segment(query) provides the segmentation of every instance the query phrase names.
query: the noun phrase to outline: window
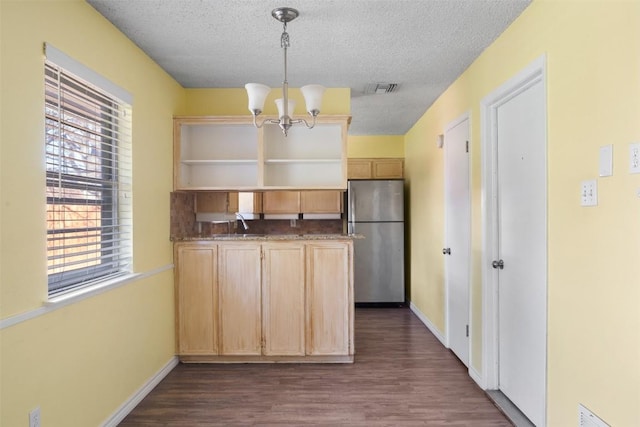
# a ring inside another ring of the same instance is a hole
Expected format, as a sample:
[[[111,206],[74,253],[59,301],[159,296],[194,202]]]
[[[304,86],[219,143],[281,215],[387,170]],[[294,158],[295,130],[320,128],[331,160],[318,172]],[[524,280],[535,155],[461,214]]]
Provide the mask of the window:
[[[50,296],[113,277],[131,272],[132,258],[131,142],[131,107],[125,102],[57,65],[48,56],[45,65],[45,131],[48,286]]]

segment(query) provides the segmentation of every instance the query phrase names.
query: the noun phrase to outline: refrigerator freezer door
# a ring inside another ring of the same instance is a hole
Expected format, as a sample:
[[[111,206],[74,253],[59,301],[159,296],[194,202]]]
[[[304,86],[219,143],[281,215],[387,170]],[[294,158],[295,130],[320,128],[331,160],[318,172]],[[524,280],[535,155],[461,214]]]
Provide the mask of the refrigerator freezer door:
[[[390,222],[386,223],[356,223],[356,232],[363,234],[365,238],[354,240],[354,290],[356,303],[404,303],[405,299],[404,276],[404,224],[400,222]]]
[[[401,180],[361,180],[361,181],[348,181],[348,221],[353,222],[400,221],[404,221],[404,205],[403,201],[404,191],[404,182]]]

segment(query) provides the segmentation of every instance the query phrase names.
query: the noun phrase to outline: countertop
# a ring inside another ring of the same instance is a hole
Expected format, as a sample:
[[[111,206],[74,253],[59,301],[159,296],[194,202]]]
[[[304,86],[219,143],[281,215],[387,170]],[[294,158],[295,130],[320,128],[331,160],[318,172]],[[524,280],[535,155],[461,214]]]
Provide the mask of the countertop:
[[[171,241],[176,242],[205,241],[251,241],[255,240],[260,241],[290,241],[303,240],[307,241],[312,240],[344,240],[363,239],[365,235],[359,234],[214,234],[216,235],[202,236],[171,237]]]

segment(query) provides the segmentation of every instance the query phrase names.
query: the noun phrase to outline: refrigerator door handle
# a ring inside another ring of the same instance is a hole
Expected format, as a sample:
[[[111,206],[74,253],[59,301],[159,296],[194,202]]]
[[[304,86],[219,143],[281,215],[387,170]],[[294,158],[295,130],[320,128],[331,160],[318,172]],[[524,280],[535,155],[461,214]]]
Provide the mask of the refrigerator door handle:
[[[349,224],[349,230],[348,230],[350,234],[355,234],[355,191],[354,193],[353,191],[349,193],[349,199],[350,203],[349,210],[351,218],[351,220]]]

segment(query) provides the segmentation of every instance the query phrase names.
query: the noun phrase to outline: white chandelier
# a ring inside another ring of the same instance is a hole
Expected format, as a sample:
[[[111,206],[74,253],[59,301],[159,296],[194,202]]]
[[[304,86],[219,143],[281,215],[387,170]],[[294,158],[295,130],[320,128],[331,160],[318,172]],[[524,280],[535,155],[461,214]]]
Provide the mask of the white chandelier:
[[[248,107],[253,116],[253,122],[256,127],[261,128],[266,123],[278,124],[286,137],[290,127],[295,124],[302,123],[309,129],[313,128],[316,123],[316,118],[320,111],[322,96],[325,89],[323,86],[315,84],[303,86],[300,89],[304,97],[308,114],[312,117],[312,122],[310,125],[305,119],[292,119],[293,114],[295,107],[295,100],[289,99],[287,75],[287,50],[290,46],[289,35],[286,31],[287,27],[287,23],[295,19],[299,14],[298,10],[287,7],[281,7],[273,10],[272,15],[275,19],[283,23],[283,31],[281,37],[281,47],[284,52],[284,80],[282,86],[282,91],[283,97],[275,100],[278,111],[278,119],[265,119],[259,124],[256,117],[262,113],[266,98],[272,88],[265,85],[257,83],[249,83],[245,85],[248,96]]]

